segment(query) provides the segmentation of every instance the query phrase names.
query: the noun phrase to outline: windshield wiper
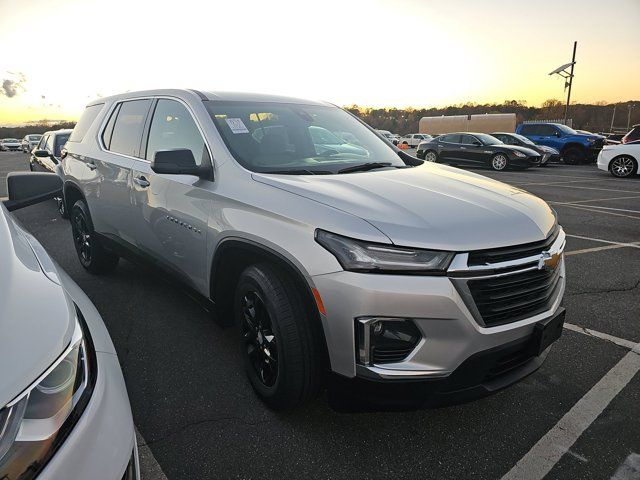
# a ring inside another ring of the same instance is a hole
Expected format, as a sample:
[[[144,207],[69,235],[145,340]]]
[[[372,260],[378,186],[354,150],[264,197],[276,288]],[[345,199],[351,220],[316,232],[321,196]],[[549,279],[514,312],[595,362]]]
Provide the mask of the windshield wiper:
[[[331,174],[334,172],[323,170],[297,169],[290,169],[286,170],[285,169],[281,170],[271,170],[259,172],[265,174],[281,174],[300,175],[304,174],[315,175],[324,175]]]
[[[343,169],[338,170],[338,174],[370,170],[380,168],[391,166],[391,163],[385,162],[369,162],[365,163],[343,168]]]

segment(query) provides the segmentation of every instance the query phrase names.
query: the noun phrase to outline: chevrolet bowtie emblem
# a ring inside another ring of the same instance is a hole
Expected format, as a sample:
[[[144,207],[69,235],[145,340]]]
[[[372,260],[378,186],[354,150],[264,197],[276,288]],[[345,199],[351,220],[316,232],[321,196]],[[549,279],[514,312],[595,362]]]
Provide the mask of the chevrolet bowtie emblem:
[[[554,270],[558,264],[561,257],[561,252],[556,252],[552,254],[550,251],[543,251],[541,257],[538,262],[538,270]]]

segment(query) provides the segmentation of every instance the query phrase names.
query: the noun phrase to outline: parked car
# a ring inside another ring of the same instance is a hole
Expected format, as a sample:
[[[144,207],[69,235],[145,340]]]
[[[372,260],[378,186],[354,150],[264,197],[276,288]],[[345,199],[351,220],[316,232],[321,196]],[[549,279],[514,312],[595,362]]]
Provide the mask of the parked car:
[[[1,140],[0,141],[0,151],[17,151],[21,149],[22,147],[20,141],[16,139],[12,138],[6,138]]]
[[[605,137],[594,134],[585,134],[579,133],[571,128],[561,124],[551,123],[525,123],[517,126],[515,132],[528,138],[538,145],[545,145],[553,148],[559,151],[564,162],[570,165],[582,163],[594,160],[605,143]]]
[[[377,130],[377,132],[381,134],[391,142],[392,144],[397,145],[399,140],[400,136],[396,134],[394,134],[386,130]]]
[[[87,296],[51,258],[39,242],[21,226],[9,211],[59,195],[63,184],[57,175],[27,172],[18,174],[10,173],[7,179],[9,198],[0,208],[0,262],[4,271],[0,278],[0,443],[0,479],[139,479],[138,457],[133,422],[126,388],[113,344],[98,312]]]
[[[632,128],[627,134],[622,137],[621,142],[624,144],[640,140],[640,124],[636,124]]]
[[[495,132],[490,135],[509,145],[514,145],[524,147],[535,151],[542,157],[538,166],[545,166],[549,163],[555,163],[560,161],[560,153],[556,149],[543,145],[537,145],[528,138],[518,134],[506,132]]]
[[[58,167],[64,155],[64,147],[72,131],[71,129],[60,129],[60,130],[45,132],[36,147],[31,153],[29,164],[30,171],[41,171],[55,173],[59,173]],[[56,198],[60,215],[64,218],[68,217],[64,202],[61,197]]]
[[[598,168],[605,171],[609,171],[614,177],[624,178],[639,174],[640,152],[640,140],[618,145],[606,145],[601,151],[598,157],[597,162]]]
[[[22,149],[24,153],[28,153],[32,151],[38,144],[42,136],[41,134],[28,134],[22,139],[21,143]]]
[[[97,100],[87,106],[67,143],[68,154],[64,162],[64,200],[70,213],[73,236],[80,263],[89,272],[99,274],[115,269],[120,255],[147,258],[216,304],[219,320],[236,324],[247,378],[261,399],[273,409],[290,409],[316,396],[327,377],[333,392],[348,392],[368,403],[380,396],[387,401],[428,405],[473,399],[511,384],[538,368],[562,330],[564,311],[560,306],[565,286],[564,249],[565,235],[550,207],[539,198],[489,178],[416,159],[384,141],[371,128],[342,109],[326,103],[265,95],[199,92],[190,90],[158,90],[127,93]],[[366,153],[330,151],[314,143],[313,127],[355,135]],[[254,135],[266,122],[287,134],[266,132]],[[511,153],[521,147],[500,146]]]
[[[35,149],[31,153],[29,165],[31,171],[41,171],[55,173],[56,167],[60,162],[63,148],[69,138],[72,131],[71,129],[60,129],[62,130],[50,131],[43,134]]]
[[[398,144],[402,144],[407,145],[411,148],[417,147],[420,142],[424,141],[428,141],[434,138],[430,135],[426,134],[406,134],[398,139]]]
[[[420,143],[415,156],[428,162],[447,163],[455,165],[487,166],[498,172],[510,168],[526,168],[539,165],[541,160],[541,155],[532,149],[513,145],[507,145],[498,139],[488,134],[460,132],[441,135],[427,142]]]

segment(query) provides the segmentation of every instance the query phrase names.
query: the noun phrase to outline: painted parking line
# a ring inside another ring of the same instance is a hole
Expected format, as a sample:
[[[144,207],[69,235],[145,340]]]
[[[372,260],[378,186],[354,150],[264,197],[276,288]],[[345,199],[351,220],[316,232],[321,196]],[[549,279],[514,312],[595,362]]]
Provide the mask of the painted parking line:
[[[556,185],[557,188],[568,188],[579,189],[599,191],[609,191],[613,192],[626,193],[637,194],[640,192],[637,190],[630,190],[612,189],[608,188],[590,187],[574,185]]]
[[[597,238],[578,235],[565,233],[567,237],[580,239],[585,240],[613,245],[617,245],[627,247],[640,248],[639,242],[620,242],[609,240]]]
[[[515,185],[522,186],[536,185],[543,186],[554,186],[575,183],[599,182],[602,180],[600,179],[583,179],[581,180],[574,180],[554,182],[511,182]]]
[[[597,252],[607,250],[617,249],[629,247],[626,245],[608,245],[606,246],[596,247],[581,249],[580,250],[566,251],[564,252],[565,256],[569,256],[590,253]]]
[[[593,209],[600,209],[610,211],[615,211],[640,214],[640,210],[634,210],[617,208],[593,205],[589,205],[586,207]],[[572,205],[571,201],[566,203],[555,203],[557,204]],[[583,206],[585,205],[581,205],[579,206]]]
[[[634,344],[633,348],[586,393],[560,420],[557,424],[542,437],[517,463],[512,469],[503,476],[501,480],[540,480],[545,477],[577,440],[640,370],[640,344]]]
[[[566,203],[549,201],[547,203],[563,207],[571,208],[585,211],[589,211],[606,215],[624,217],[633,219],[640,220],[640,216],[630,215],[597,209],[589,206],[578,205],[574,205]]]
[[[557,203],[577,204],[581,204],[591,202],[600,202],[620,200],[635,199],[636,199],[640,198],[640,195],[633,195],[635,196],[613,197],[605,198],[589,199],[579,200],[568,202],[559,202]]]
[[[168,480],[162,469],[148,446],[146,441],[136,427],[136,436],[138,447],[139,461],[141,473],[141,478],[144,480]]]
[[[633,341],[617,337],[577,325],[565,322],[564,327],[572,331],[601,339],[615,344],[628,349],[632,350],[640,345]],[[637,352],[640,353],[640,348]]]
[[[610,480],[636,480],[640,479],[640,454],[635,453],[631,453],[619,467],[611,478]]]

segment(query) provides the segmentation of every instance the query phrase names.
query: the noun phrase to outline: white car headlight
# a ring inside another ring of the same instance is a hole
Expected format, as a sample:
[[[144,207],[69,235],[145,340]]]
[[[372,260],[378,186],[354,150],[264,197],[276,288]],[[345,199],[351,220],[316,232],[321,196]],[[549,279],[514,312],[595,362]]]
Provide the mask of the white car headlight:
[[[94,354],[90,346],[90,342],[84,334],[79,320],[76,324],[70,345],[49,369],[45,372],[29,387],[0,411],[0,478],[9,478],[32,479],[36,476],[64,440],[86,406],[93,387]]]
[[[334,255],[344,269],[349,271],[377,273],[414,274],[444,274],[450,263],[454,254],[450,252],[407,248],[388,245],[371,243],[342,236],[321,230],[316,230],[315,238],[317,242]]]

